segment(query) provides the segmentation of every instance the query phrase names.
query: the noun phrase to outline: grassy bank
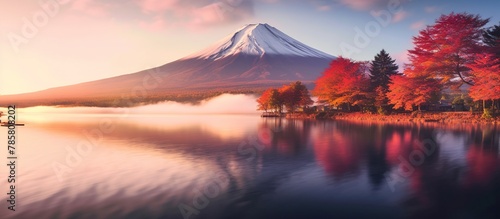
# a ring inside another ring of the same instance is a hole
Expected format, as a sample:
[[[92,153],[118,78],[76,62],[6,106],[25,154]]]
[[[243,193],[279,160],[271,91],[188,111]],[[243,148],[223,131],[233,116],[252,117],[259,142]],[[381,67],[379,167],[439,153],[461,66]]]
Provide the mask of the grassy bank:
[[[448,123],[500,123],[500,118],[484,119],[481,112],[477,112],[473,113],[469,112],[424,112],[402,113],[395,113],[388,115],[372,114],[368,113],[354,112],[319,112],[321,113],[306,114],[302,113],[288,114],[286,118],[303,119],[327,119],[338,120],[361,121],[365,121],[388,122],[392,123],[403,122],[425,122]]]

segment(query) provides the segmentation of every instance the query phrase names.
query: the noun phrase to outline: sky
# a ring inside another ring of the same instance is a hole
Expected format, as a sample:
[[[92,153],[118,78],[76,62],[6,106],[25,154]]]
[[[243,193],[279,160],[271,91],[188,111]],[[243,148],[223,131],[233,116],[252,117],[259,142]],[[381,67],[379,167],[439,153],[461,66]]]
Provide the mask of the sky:
[[[380,50],[385,49],[401,65],[407,61],[407,50],[412,48],[412,37],[428,25],[432,25],[440,15],[455,12],[466,12],[492,19],[488,25],[499,24],[500,18],[500,1],[420,0],[119,0],[0,0],[0,95],[31,92],[137,72],[165,64],[201,50],[250,23],[267,23],[294,38],[312,47],[335,56],[342,56],[361,61],[371,60]]]

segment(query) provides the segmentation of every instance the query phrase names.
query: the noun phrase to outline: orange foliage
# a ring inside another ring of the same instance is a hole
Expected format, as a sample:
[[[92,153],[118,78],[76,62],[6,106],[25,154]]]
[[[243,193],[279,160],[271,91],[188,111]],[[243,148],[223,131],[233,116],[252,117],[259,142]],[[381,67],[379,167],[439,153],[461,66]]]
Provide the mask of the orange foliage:
[[[431,78],[417,77],[402,76],[398,75],[392,75],[391,78],[392,82],[389,86],[389,91],[387,95],[390,104],[394,104],[394,109],[404,108],[406,110],[412,110],[414,106],[419,106],[427,102],[431,99],[432,95],[439,91],[439,84],[437,80]]]
[[[475,101],[482,100],[500,99],[500,62],[495,61],[495,56],[492,54],[485,54],[479,56],[475,63],[471,64],[470,67],[473,71],[475,76],[474,85],[470,89],[470,95]]]
[[[289,112],[294,112],[297,106],[308,106],[313,104],[314,103],[310,97],[309,91],[308,90],[301,82],[297,81],[298,82],[291,83],[290,85],[286,85],[279,89],[280,96],[283,101],[284,104]]]
[[[315,88],[312,93],[318,97],[319,101],[328,103],[337,106],[344,104],[358,105],[363,103],[366,100],[367,90],[370,81],[365,77],[361,63],[352,61],[350,59],[339,57],[330,63],[330,67],[323,72],[323,75],[317,79]]]
[[[258,110],[262,110],[266,111],[274,108],[273,105],[273,94],[278,91],[277,90],[272,88],[268,88],[270,89],[265,90],[261,96],[257,99],[258,106]]]
[[[265,111],[273,109],[281,113],[284,104],[289,112],[294,112],[298,106],[308,106],[313,104],[308,89],[299,81],[292,83],[288,85],[285,85],[278,89],[268,89],[257,99],[258,105],[258,110],[263,110]]]
[[[483,19],[478,15],[473,15],[466,13],[452,13],[447,15],[443,15],[437,19],[435,24],[430,26],[419,32],[419,35],[413,38],[413,42],[416,48],[409,50],[409,59],[414,70],[429,77],[433,77],[440,80],[441,84],[446,85],[450,85],[454,77],[459,77],[462,82],[471,84],[470,78],[470,69],[466,66],[474,61],[474,54],[478,53],[481,49],[480,41],[482,37],[483,30],[483,26],[487,24],[490,19]]]

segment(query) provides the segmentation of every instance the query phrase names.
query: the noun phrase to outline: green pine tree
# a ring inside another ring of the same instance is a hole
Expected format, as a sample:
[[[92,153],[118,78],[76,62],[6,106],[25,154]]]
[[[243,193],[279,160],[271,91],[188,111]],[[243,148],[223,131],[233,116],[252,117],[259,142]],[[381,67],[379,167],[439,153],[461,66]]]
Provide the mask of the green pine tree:
[[[375,56],[373,61],[371,61],[370,74],[371,89],[370,89],[375,96],[375,105],[378,109],[379,113],[383,112],[383,107],[388,105],[388,99],[386,95],[388,91],[389,84],[391,81],[390,77],[393,75],[399,75],[398,66],[388,53],[384,50],[380,50],[382,51]]]
[[[484,30],[483,35],[483,41],[487,48],[489,48],[490,52],[495,55],[496,59],[500,59],[500,23],[499,25],[495,25],[491,27]]]
[[[387,89],[390,82],[390,76],[399,74],[398,71],[398,66],[388,53],[384,50],[381,50],[381,52],[375,56],[374,60],[372,62],[371,60],[370,77],[371,83],[373,90],[380,86],[385,89]]]

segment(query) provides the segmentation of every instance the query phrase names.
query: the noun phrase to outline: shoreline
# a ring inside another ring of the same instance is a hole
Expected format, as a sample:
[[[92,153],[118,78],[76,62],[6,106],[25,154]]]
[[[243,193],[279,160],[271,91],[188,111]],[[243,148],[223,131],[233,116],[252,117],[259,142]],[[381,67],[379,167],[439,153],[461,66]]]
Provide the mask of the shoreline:
[[[481,118],[482,112],[424,112],[402,113],[396,113],[385,115],[356,112],[322,112],[308,115],[303,113],[289,114],[285,115],[287,119],[305,119],[328,120],[358,121],[392,123],[406,123],[410,122],[417,123],[450,123],[457,124],[455,123],[474,124],[500,124],[500,118],[485,119]]]

